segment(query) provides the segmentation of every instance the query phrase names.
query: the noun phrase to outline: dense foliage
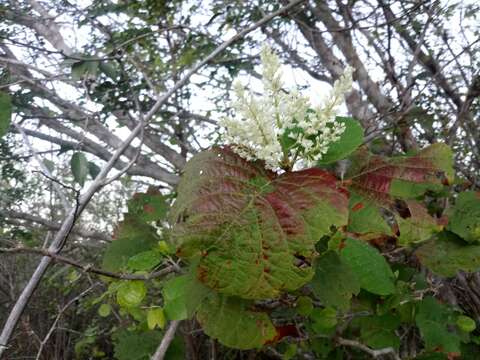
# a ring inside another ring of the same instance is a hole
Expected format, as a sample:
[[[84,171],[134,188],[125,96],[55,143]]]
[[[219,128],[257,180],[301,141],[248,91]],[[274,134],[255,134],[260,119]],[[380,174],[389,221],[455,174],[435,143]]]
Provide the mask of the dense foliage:
[[[420,337],[422,344],[418,358],[468,356],[477,342],[475,321],[457,307],[449,306],[435,299],[438,276],[450,276],[460,271],[478,270],[480,193],[463,192],[453,197],[450,190],[454,182],[451,151],[443,144],[435,144],[415,154],[390,158],[375,156],[360,146],[350,157],[356,163],[342,181],[321,167],[289,172],[278,175],[264,168],[263,163],[245,161],[227,147],[208,150],[193,157],[186,165],[175,203],[169,214],[169,226],[165,221],[165,205],[157,195],[138,195],[131,204],[141,201],[143,211],[136,211],[137,230],[122,226],[107,253],[105,266],[119,270],[150,270],[159,264],[167,248],[186,263],[185,274],[175,276],[161,284],[163,300],[145,298],[148,290],[141,282],[120,283],[115,286],[116,302],[125,313],[133,314],[151,301],[163,310],[160,323],[164,325],[165,319],[180,320],[196,318],[205,333],[227,347],[242,349],[276,347],[286,359],[304,353],[320,358],[342,358],[344,339],[355,340],[368,346],[372,354],[380,349],[393,355],[402,347],[407,347],[409,336]],[[164,241],[151,235],[152,247],[137,246],[139,233],[145,234],[152,219],[163,226]],[[151,308],[137,318],[139,327],[144,321],[153,324]],[[445,197],[454,202],[448,211],[434,206]],[[350,142],[353,133],[347,130],[339,141]],[[356,358],[366,356],[359,347]],[[125,251],[128,242],[132,244],[130,251]]]

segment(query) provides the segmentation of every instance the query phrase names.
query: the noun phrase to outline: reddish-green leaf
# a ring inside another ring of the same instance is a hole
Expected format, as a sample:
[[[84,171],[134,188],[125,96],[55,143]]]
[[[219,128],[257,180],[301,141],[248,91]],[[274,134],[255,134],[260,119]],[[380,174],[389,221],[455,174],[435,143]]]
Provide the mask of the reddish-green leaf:
[[[351,180],[351,187],[358,193],[383,205],[391,204],[393,198],[400,198],[404,199],[415,198],[421,195],[428,189],[437,190],[441,188],[442,184],[452,182],[454,174],[452,154],[450,149],[446,144],[436,143],[412,156],[401,156],[389,159],[384,157],[370,154],[365,148],[356,152],[353,158],[353,165],[347,177]]]
[[[208,286],[223,293],[253,299],[276,297],[283,291],[296,289],[308,282],[313,274],[312,261],[315,256],[314,244],[324,235],[329,233],[331,226],[343,226],[347,223],[348,200],[347,192],[339,186],[334,176],[320,169],[311,169],[298,172],[289,172],[278,176],[272,172],[265,170],[261,163],[247,162],[227,148],[215,148],[196,155],[187,165],[178,190],[178,197],[170,216],[175,225],[171,236],[178,244],[178,256],[189,259],[200,257],[197,277]]]
[[[391,228],[382,216],[380,208],[376,206],[373,202],[364,197],[354,193],[351,193],[350,200],[350,207],[348,227],[348,231],[364,235],[370,238],[374,238],[385,235],[390,236],[394,236]]]

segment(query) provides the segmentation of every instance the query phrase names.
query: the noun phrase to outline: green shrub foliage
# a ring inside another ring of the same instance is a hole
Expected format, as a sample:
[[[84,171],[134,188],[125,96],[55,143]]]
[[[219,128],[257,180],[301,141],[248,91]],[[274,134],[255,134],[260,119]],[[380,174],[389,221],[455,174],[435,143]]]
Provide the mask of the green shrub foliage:
[[[137,194],[105,255],[104,265],[107,269],[136,271],[143,274],[153,270],[165,258],[179,262],[184,272],[144,286],[140,280],[112,282],[109,291],[122,313],[137,319],[136,332],[164,326],[164,316],[169,320],[196,319],[205,334],[227,348],[263,351],[274,346],[286,358],[294,358],[297,352],[307,352],[320,359],[341,358],[346,350],[361,360],[368,354],[350,343],[360,344],[371,351],[382,349],[398,357],[405,337],[416,334],[422,343],[419,358],[456,358],[466,346],[476,347],[476,322],[463,314],[461,310],[442,303],[438,298],[432,277],[452,277],[459,271],[477,271],[480,266],[480,194],[473,192],[453,193],[452,152],[445,144],[434,144],[414,154],[389,158],[372,154],[363,145],[355,120],[342,118],[349,128],[339,141],[346,147],[336,146],[317,167],[297,171],[289,170],[277,173],[267,169],[261,161],[246,161],[228,147],[215,147],[195,155],[186,165],[172,207],[169,199],[158,193]],[[345,158],[352,164],[341,179],[330,171],[330,163]],[[447,197],[453,204],[447,210],[432,206],[433,201]],[[147,296],[154,288],[161,288],[161,298]]]

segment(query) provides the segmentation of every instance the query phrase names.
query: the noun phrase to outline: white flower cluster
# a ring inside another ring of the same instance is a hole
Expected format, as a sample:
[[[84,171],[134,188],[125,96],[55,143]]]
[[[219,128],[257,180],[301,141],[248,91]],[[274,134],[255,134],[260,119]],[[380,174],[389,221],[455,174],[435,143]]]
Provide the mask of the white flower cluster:
[[[344,102],[344,94],[352,88],[352,68],[347,68],[344,73],[335,83],[330,93],[320,106],[313,109],[309,99],[301,94],[296,90],[284,91],[281,76],[280,63],[278,57],[272,52],[270,48],[265,46],[261,53],[263,88],[263,95],[259,96],[252,93],[248,93],[237,79],[234,84],[236,99],[233,103],[233,107],[236,113],[236,118],[224,118],[220,123],[227,129],[224,138],[225,142],[231,145],[235,152],[247,160],[264,159],[267,168],[274,170],[283,169],[292,169],[297,160],[302,160],[306,165],[310,165],[321,158],[327,151],[330,144],[338,140],[345,129],[344,125],[335,121],[337,108]]]

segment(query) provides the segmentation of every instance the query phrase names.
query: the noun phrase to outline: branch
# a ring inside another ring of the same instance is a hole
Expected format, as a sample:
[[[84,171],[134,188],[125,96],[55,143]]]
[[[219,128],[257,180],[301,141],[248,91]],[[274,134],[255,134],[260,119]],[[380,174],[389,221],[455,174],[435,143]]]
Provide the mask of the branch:
[[[66,75],[64,74],[53,74],[49,72],[37,67],[33,65],[24,63],[18,60],[7,57],[4,57],[0,56],[0,63],[4,63],[9,64],[16,65],[30,69],[41,74],[45,76],[50,80],[57,79],[57,80],[62,77]],[[38,79],[41,80],[48,80],[46,79]]]
[[[311,77],[317,80],[326,82],[333,85],[333,80],[331,77],[321,73],[316,69],[312,68],[303,58],[302,59],[296,50],[291,48],[288,44],[283,41],[278,30],[276,29],[270,30],[266,28],[262,30],[265,34],[273,39],[287,55],[290,61],[295,64],[301,69],[308,73]]]
[[[29,140],[27,135],[19,125],[15,124],[15,126],[22,136],[23,140],[25,144],[33,154],[34,158],[44,173],[46,173],[50,178],[54,178],[53,177],[50,171],[36,151],[33,147]],[[69,206],[66,195],[61,187],[56,183],[52,181],[52,185],[59,197],[65,212],[69,211]]]
[[[102,186],[108,174],[122,154],[126,151],[132,141],[139,135],[143,128],[143,122],[139,121],[138,125],[131,132],[124,142],[117,149],[110,159],[84,193],[79,199],[77,206],[71,209],[69,213],[65,218],[60,229],[55,236],[48,250],[50,253],[58,254],[63,247],[78,217],[83,211],[93,196]],[[173,87],[160,97],[144,117],[145,123],[148,123],[173,94],[186,85],[192,76],[233,43],[241,39],[251,32],[305,0],[293,0],[289,4],[266,16],[257,22],[239,32],[223,43],[201,61],[196,63],[191,70],[186,73]],[[23,312],[35,290],[42,279],[48,267],[52,261],[52,257],[44,256],[16,302],[8,317],[0,336],[0,358],[6,349],[12,334]]]
[[[290,16],[295,22],[306,40],[318,55],[325,67],[331,75],[332,80],[338,79],[342,75],[344,68],[341,59],[335,54],[332,47],[327,44],[324,38],[319,31],[315,28],[315,23],[309,20],[307,16],[303,13],[298,12]],[[370,123],[373,118],[367,103],[362,98],[362,94],[357,90],[354,87],[346,97],[346,101],[348,109],[353,116],[362,122],[363,127],[366,129],[372,128],[373,124]]]
[[[381,356],[389,354],[392,355],[395,360],[401,360],[395,350],[391,347],[376,350],[370,348],[365,345],[360,343],[360,342],[353,340],[346,339],[339,337],[335,340],[341,345],[352,347],[359,349],[367,353],[376,359],[377,358]]]
[[[173,340],[174,339],[175,333],[181,321],[175,320],[171,321],[160,344],[157,349],[155,353],[152,357],[151,360],[163,360],[168,349],[168,348]]]
[[[31,248],[19,246],[18,247],[6,248],[0,248],[0,253],[9,254],[17,254],[24,253],[45,256],[52,258],[56,262],[66,264],[75,267],[85,272],[117,279],[122,280],[149,280],[155,278],[162,277],[176,271],[176,266],[172,265],[166,267],[160,270],[147,274],[138,274],[118,273],[105,270],[94,267],[90,264],[83,264],[77,261],[51,252],[46,249],[36,248]]]
[[[71,119],[78,126],[82,126],[82,132],[88,131],[93,136],[113,148],[117,148],[123,142],[95,117],[96,114],[87,111],[80,106],[62,98],[52,90],[32,80],[33,76],[26,69],[15,67],[10,67],[10,71],[26,82],[25,86],[33,91],[40,97],[42,97],[52,103],[61,110],[67,119]],[[105,154],[105,150],[100,146],[84,135],[63,125],[57,119],[53,120],[47,116],[42,116],[41,124],[46,126],[77,140],[80,142],[80,147],[84,143],[89,145],[91,149],[96,149],[97,153]],[[143,176],[149,176],[153,178],[158,178],[160,174],[164,174],[162,181],[174,186],[178,181],[178,177],[167,172],[147,156],[140,155],[138,160],[137,166],[141,167],[143,171]],[[170,162],[180,168],[185,164],[185,159],[166,145],[161,143],[155,137],[155,141],[150,138],[147,146],[151,145],[153,150]],[[125,151],[125,156],[131,159],[135,158],[137,154],[136,149],[130,146]],[[3,50],[8,56],[8,58],[16,60],[15,55],[6,47],[0,45]],[[126,123],[120,112],[116,111],[112,114],[115,115],[120,123]],[[136,122],[128,122],[129,129],[132,130],[136,127]],[[37,113],[43,113],[43,109],[35,108]],[[103,158],[106,162],[111,157],[107,155],[109,157]]]
[[[48,332],[42,341],[41,341],[39,349],[36,356],[35,360],[39,360],[45,346],[53,332],[54,331],[57,324],[64,312],[74,303],[86,295],[97,286],[100,284],[98,283],[92,285],[91,286],[69,301],[61,308],[50,328]]]
[[[33,215],[27,213],[23,213],[15,211],[3,210],[0,209],[0,216],[5,217],[5,221],[12,224],[19,225],[25,225],[18,220],[36,223],[44,226],[50,229],[55,230],[60,230],[61,224]],[[84,238],[88,238],[97,239],[109,242],[111,241],[111,237],[109,235],[99,232],[91,231],[79,230],[72,230],[71,234],[72,233]]]
[[[64,134],[70,137],[80,139],[79,142],[71,141],[56,137],[37,131],[24,128],[22,129],[30,136],[35,137],[64,147],[88,152],[105,161],[109,160],[112,154],[105,148],[71,129],[67,128],[57,121],[52,121],[47,123],[43,122],[44,125],[59,133]],[[167,171],[152,161],[145,162],[141,158],[140,161],[127,171],[131,175],[136,175],[149,177],[166,183],[172,185],[178,184],[178,176]],[[124,168],[127,164],[119,159],[115,165],[115,168],[120,169]]]

